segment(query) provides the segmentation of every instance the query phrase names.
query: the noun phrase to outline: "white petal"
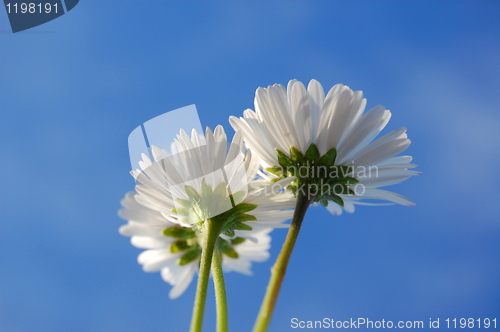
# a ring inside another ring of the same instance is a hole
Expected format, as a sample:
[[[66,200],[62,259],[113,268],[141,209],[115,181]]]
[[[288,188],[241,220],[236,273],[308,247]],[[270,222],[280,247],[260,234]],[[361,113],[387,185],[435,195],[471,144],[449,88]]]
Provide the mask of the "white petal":
[[[260,158],[269,166],[274,166],[278,164],[275,148],[277,148],[277,144],[265,125],[260,123],[259,120],[253,118],[241,119],[234,117],[230,117],[230,123],[235,130],[236,131],[242,131],[245,140],[251,149],[255,151]]]
[[[377,199],[387,200],[395,203],[407,206],[415,206],[415,203],[409,199],[401,195],[388,191],[380,189],[368,188],[367,188],[365,193],[366,194],[360,197],[366,198]]]
[[[168,238],[164,236],[160,238],[156,238],[143,236],[133,236],[131,239],[131,244],[136,247],[139,248],[147,249],[166,248],[164,247],[170,248],[170,246],[173,241],[169,240]]]
[[[169,293],[169,297],[172,299],[178,298],[187,288],[190,284],[198,268],[198,261],[196,260],[184,266],[182,270],[177,273],[176,281],[173,287]],[[163,279],[168,282],[164,277],[164,271],[167,269],[162,269],[162,275]]]
[[[291,129],[288,125],[291,121],[290,114],[286,113],[279,109],[275,110],[271,102],[267,89],[262,88],[258,88],[256,92],[255,101],[255,109],[259,119],[259,126],[264,126],[268,127],[271,133],[274,133],[273,138],[277,145],[276,148],[287,151],[286,146],[287,142],[285,141],[284,134],[287,133],[289,140],[291,133]],[[283,119],[286,115],[288,122]],[[281,123],[278,122],[280,118]]]
[[[369,188],[373,188],[378,187],[387,186],[400,183],[406,180],[412,176],[413,175],[400,176],[402,175],[398,176],[389,176],[381,178],[372,178],[361,181],[361,182],[365,187]]]
[[[339,143],[339,145],[341,144],[345,137],[350,131],[354,125],[359,119],[363,113],[365,109],[366,105],[366,101],[363,97],[362,91],[356,91],[354,92],[353,93],[353,98],[351,106],[351,109],[348,121],[348,124],[341,139]]]
[[[327,207],[326,207],[328,211],[334,215],[338,216],[342,214],[342,207],[336,203],[331,201],[329,201]]]
[[[138,257],[139,264],[143,265],[143,270],[146,272],[153,272],[161,270],[163,267],[167,266],[179,258],[180,253],[171,253],[169,249],[151,249],[141,253]]]
[[[351,90],[347,87],[343,86],[339,92],[336,99],[332,102],[332,115],[330,118],[330,122],[328,126],[328,130],[325,149],[324,154],[330,147],[338,147],[338,144],[349,124],[350,113],[353,94]]]
[[[293,85],[299,81],[295,79],[293,79],[288,82],[286,92],[287,90],[287,99],[290,106],[292,103],[292,95]]]
[[[146,225],[134,222],[129,222],[129,224],[120,227],[118,232],[122,235],[127,236],[144,236],[157,237],[161,236],[161,231],[164,227],[153,227],[149,225]]]
[[[288,154],[291,146],[298,146],[299,144],[297,131],[294,125],[292,113],[290,109],[290,105],[288,104],[284,90],[280,85],[269,86],[268,90],[261,90],[263,96],[267,91],[268,98],[268,102],[271,108],[260,114],[263,120],[263,123],[267,125],[271,132],[275,133],[274,138],[278,144],[278,148],[283,152]]]
[[[357,166],[370,166],[375,165],[382,161],[386,159],[394,156],[400,153],[405,150],[410,145],[411,141],[405,138],[401,138],[390,141],[376,147],[365,153],[361,155],[353,161],[353,164]]]
[[[321,84],[317,81],[313,79],[309,82],[308,89],[310,107],[311,115],[311,137],[314,142],[317,136],[320,118],[321,111],[322,109],[325,96],[323,88]]]
[[[378,163],[377,166],[382,167],[380,166],[393,165],[404,164],[408,164],[414,159],[410,156],[400,156],[396,157],[390,158]],[[413,165],[415,164],[410,164]],[[412,167],[407,167],[410,168]]]
[[[239,259],[233,259],[227,256],[223,258],[223,267],[225,272],[229,272],[234,271],[247,275],[252,275],[252,273],[250,269],[251,267],[251,263],[249,260],[245,259],[237,258]]]
[[[382,107],[375,107],[369,111],[359,119],[348,134],[346,136],[339,148],[337,156],[339,163],[341,163],[370,143],[382,130],[388,122],[391,114]]]
[[[317,136],[316,144],[321,153],[326,152],[326,145],[329,128],[329,124],[330,124],[334,115],[334,105],[339,94],[342,89],[343,85],[337,84],[331,88],[325,98],[321,112]]]
[[[301,82],[298,82],[293,85],[292,92],[291,105],[295,129],[297,136],[298,145],[296,146],[301,152],[305,153],[306,150],[312,142],[311,129],[311,113],[309,101],[309,96],[304,86]]]
[[[371,143],[367,146],[363,148],[359,151],[353,156],[345,160],[339,160],[343,165],[351,163],[353,159],[354,160],[376,148],[391,141],[398,139],[406,139],[407,137],[406,133],[406,128],[399,128],[385,135]],[[385,160],[381,160],[377,165],[383,162]]]
[[[344,210],[348,213],[354,213],[355,209],[353,202],[347,199],[343,199],[344,205]]]

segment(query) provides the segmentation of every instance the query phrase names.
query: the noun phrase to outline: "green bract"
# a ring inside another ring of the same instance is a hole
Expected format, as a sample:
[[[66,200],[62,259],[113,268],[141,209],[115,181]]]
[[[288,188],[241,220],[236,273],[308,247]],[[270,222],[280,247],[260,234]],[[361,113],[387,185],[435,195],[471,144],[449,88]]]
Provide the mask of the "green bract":
[[[321,156],[316,144],[312,143],[304,154],[295,147],[290,147],[290,158],[283,152],[276,148],[276,153],[278,157],[279,166],[269,168],[265,169],[279,177],[274,182],[293,175],[296,179],[287,187],[296,195],[298,190],[302,191],[306,190],[308,195],[314,202],[318,202],[325,206],[331,201],[343,206],[344,204],[340,194],[354,195],[354,191],[348,187],[359,182],[356,178],[352,177],[353,167],[351,166],[335,165],[337,153],[335,148],[330,149],[327,153]]]
[[[227,195],[226,183],[222,182],[214,189],[208,185],[203,180],[201,184],[201,189],[198,193],[192,186],[186,185],[184,187],[188,200],[176,198],[175,200],[180,207],[172,209],[173,212],[183,218],[183,222],[195,226],[201,226],[208,219],[216,220],[217,222],[226,223],[223,227],[223,232],[230,232],[235,229],[244,230],[251,230],[250,226],[241,224],[240,222],[256,220],[254,216],[245,214],[256,208],[256,205],[241,202],[245,196],[245,192],[242,191]]]
[[[162,234],[166,236],[174,238],[179,240],[172,243],[170,247],[170,252],[175,253],[180,252],[184,252],[178,261],[178,265],[182,266],[192,262],[200,257],[202,250],[197,238],[195,231],[189,228],[183,227],[171,227],[163,230]],[[233,247],[245,242],[246,238],[237,237],[228,241],[221,238],[218,239],[219,252],[231,258],[237,259],[239,255]]]
[[[180,265],[185,265],[200,257],[202,250],[198,240],[201,235],[202,226],[207,220],[220,226],[221,233],[231,238],[235,237],[235,230],[242,230],[251,231],[252,227],[243,222],[256,220],[256,217],[246,213],[255,209],[257,205],[241,202],[245,196],[245,192],[238,192],[228,195],[225,183],[221,183],[214,189],[202,181],[200,193],[191,186],[187,185],[184,188],[188,199],[175,199],[180,206],[171,210],[185,221],[183,222],[193,225],[193,228],[183,227],[173,227],[167,228],[162,231],[163,235],[177,239],[169,248],[172,253],[184,252],[177,263]],[[244,242],[244,238],[237,237],[229,241],[219,238],[218,242],[220,252],[225,255],[232,258],[238,258],[238,254],[233,247]]]

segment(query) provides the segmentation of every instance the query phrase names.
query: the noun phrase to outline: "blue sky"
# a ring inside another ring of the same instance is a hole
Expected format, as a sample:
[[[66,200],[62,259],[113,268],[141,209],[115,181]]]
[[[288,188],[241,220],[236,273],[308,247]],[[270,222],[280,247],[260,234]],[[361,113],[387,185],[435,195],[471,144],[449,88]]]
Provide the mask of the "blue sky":
[[[160,114],[195,103],[203,126],[223,125],[232,136],[227,118],[253,106],[255,88],[296,79],[306,82],[315,77],[327,88],[340,82],[365,93],[369,108],[382,104],[394,114],[385,132],[405,125],[412,143],[407,151],[424,173],[392,189],[414,200],[418,206],[359,207],[355,213],[334,217],[322,208],[310,208],[298,241],[271,326],[272,331],[289,331],[291,318],[306,320],[364,318],[399,321],[456,318],[497,318],[500,311],[500,219],[498,213],[500,118],[498,95],[500,88],[500,3],[492,1],[254,2],[81,1],[72,11],[52,22],[12,35],[6,13],[0,10],[0,95],[2,168],[0,266],[0,331],[182,331],[188,328],[194,294],[194,284],[178,300],[168,300],[169,285],[163,282],[158,273],[143,273],[135,258],[140,251],[116,231],[125,222],[117,216],[120,199],[133,187],[126,137],[138,125]],[[250,331],[268,280],[269,270],[283,242],[285,230],[275,230],[270,261],[255,265],[253,278],[233,273],[226,275],[232,329]],[[214,300],[209,296],[206,318],[206,331],[214,330]]]

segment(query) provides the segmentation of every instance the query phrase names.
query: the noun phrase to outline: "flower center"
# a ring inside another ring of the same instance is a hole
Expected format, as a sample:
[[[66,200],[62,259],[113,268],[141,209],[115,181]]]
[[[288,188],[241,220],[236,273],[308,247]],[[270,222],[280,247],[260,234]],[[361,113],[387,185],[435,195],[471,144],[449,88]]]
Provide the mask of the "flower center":
[[[292,176],[297,177],[287,188],[296,195],[300,192],[314,201],[326,206],[329,200],[333,201],[342,206],[344,205],[342,198],[338,195],[355,195],[354,191],[349,187],[359,182],[356,178],[352,177],[353,166],[335,165],[335,161],[337,153],[336,148],[332,148],[325,154],[321,156],[316,145],[312,143],[304,154],[295,147],[290,148],[290,157],[278,149],[276,151],[278,158],[279,166],[269,168],[265,169],[278,177],[275,181]]]

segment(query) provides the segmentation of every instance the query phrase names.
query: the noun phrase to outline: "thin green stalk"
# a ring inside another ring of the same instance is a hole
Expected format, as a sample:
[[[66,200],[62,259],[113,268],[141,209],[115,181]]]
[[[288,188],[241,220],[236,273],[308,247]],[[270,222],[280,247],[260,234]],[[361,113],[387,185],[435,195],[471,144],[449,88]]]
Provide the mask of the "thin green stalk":
[[[211,264],[215,245],[221,230],[220,225],[212,220],[209,219],[204,222],[207,224],[206,229],[206,234],[202,248],[202,252],[200,262],[200,267],[197,288],[192,317],[190,332],[201,332],[203,324],[203,319],[206,299],[209,276],[210,276]]]
[[[228,313],[226,293],[224,278],[221,261],[221,255],[219,251],[217,244],[213,252],[212,266],[212,273],[215,291],[216,299],[217,325],[217,332],[228,332]]]
[[[299,190],[297,196],[296,206],[290,227],[287,236],[280,253],[272,269],[272,273],[263,302],[262,303],[253,331],[256,332],[263,332],[267,331],[274,309],[284,277],[286,272],[287,266],[289,260],[299,233],[301,225],[307,210],[312,200],[308,195]]]

